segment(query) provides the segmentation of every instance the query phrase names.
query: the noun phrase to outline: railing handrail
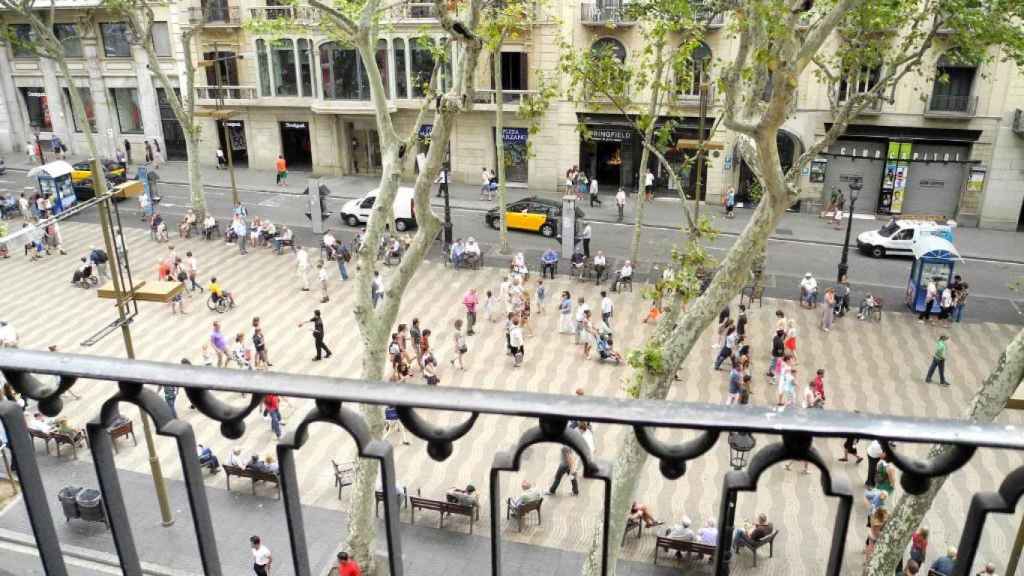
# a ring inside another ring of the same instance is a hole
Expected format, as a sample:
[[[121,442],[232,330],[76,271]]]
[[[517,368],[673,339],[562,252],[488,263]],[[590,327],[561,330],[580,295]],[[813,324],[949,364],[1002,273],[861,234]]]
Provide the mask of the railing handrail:
[[[975,113],[978,99],[978,95],[958,95],[936,94],[930,94],[927,104],[927,112],[940,112],[972,115]]]
[[[0,370],[131,383],[257,394],[273,393],[281,396],[456,412],[479,413],[560,420],[573,419],[623,425],[772,434],[807,434],[817,437],[849,437],[917,443],[931,443],[1024,450],[1024,434],[1008,433],[1005,425],[943,419],[814,410],[778,412],[773,408],[659,400],[644,400],[591,396],[574,396],[546,393],[468,388],[430,387],[421,385],[304,375],[229,370],[140,360],[126,360],[95,356],[44,352],[8,348],[0,350]]]

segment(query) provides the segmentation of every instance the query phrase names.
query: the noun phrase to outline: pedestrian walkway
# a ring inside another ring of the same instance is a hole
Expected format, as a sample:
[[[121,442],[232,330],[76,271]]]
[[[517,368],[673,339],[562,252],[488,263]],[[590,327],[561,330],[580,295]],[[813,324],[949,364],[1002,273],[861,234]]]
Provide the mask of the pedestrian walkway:
[[[1024,233],[960,227],[956,232],[956,245],[964,258],[1024,263]],[[836,245],[842,245],[845,237],[845,223],[841,230],[835,230],[830,223],[814,214],[787,212],[780,221],[772,237],[777,240]],[[288,189],[275,186],[274,171],[248,168],[235,168],[237,188],[241,190],[301,194],[314,174],[290,171]],[[332,198],[357,198],[379,185],[379,176],[322,176],[319,180],[330,189]],[[670,207],[679,204],[679,198],[659,196],[645,212],[644,223],[649,226],[679,228],[681,212]],[[744,229],[753,213],[750,209],[737,209],[735,218],[726,220],[722,206],[703,204],[700,210],[713,216],[713,223],[723,234],[736,235]],[[495,202],[480,200],[479,185],[454,183],[450,187],[452,205],[457,208],[487,210],[495,206]],[[579,204],[589,219],[604,222],[617,222],[613,188],[606,187],[602,196],[604,205],[591,207],[586,198]],[[187,164],[183,162],[170,162],[158,169],[163,183],[188,185]],[[204,186],[230,187],[230,177],[228,172],[208,164],[201,167]],[[878,229],[885,221],[870,217],[862,218],[858,215],[852,222],[851,242],[855,247],[855,238],[861,232]],[[524,187],[510,187],[507,192],[509,201],[532,195],[557,197],[553,189],[528,189]],[[635,201],[631,195],[625,211],[625,223],[632,224],[635,216]],[[14,170],[26,170],[32,167],[22,158],[8,166]],[[435,198],[434,205],[442,205],[442,200]],[[20,187],[8,188],[14,192],[20,191]]]
[[[933,343],[942,329],[920,325],[907,315],[886,313],[880,324],[844,317],[828,335],[818,330],[819,312],[800,309],[796,302],[768,300],[751,310],[749,329],[755,367],[753,404],[774,405],[775,393],[762,376],[777,308],[798,323],[801,386],[818,366],[826,369],[827,408],[931,417],[958,416],[1016,328],[990,322],[951,327],[948,373],[951,388],[923,384]],[[207,310],[202,295],[189,302],[188,316],[172,316],[168,306],[143,303],[132,326],[138,358],[178,363],[183,357],[200,364],[200,347],[208,338],[212,321],[220,320],[228,337],[242,331],[248,340],[252,316],[260,316],[274,371],[357,378],[361,363],[361,343],[352,315],[353,283],[342,284],[333,268],[330,279],[331,303],[320,306],[316,292],[300,292],[292,255],[274,256],[269,249],[257,249],[242,257],[230,245],[193,239],[173,242],[179,255],[190,249],[198,256],[202,281],[213,275],[236,296],[238,308],[220,316]],[[596,310],[599,288],[562,277],[546,281],[548,302],[543,315],[533,314],[534,337],[527,339],[524,368],[511,370],[501,325],[480,319],[476,336],[469,338],[465,373],[451,369],[453,320],[462,317],[461,296],[469,287],[496,292],[503,272],[495,268],[456,272],[428,261],[411,283],[399,317],[403,323],[418,317],[423,327],[433,329],[442,385],[569,394],[581,387],[586,394],[623,397],[628,368],[585,360],[570,336],[556,334],[555,296],[563,289],[585,297]],[[25,348],[40,350],[54,344],[67,352],[123,357],[123,347],[116,333],[85,349],[80,344],[115,318],[111,303],[69,283],[77,258],[100,239],[97,225],[69,223],[62,227],[68,254],[31,263],[18,252],[1,264],[3,283],[0,317],[14,324]],[[775,558],[752,567],[747,553],[734,563],[734,575],[823,574],[836,504],[820,495],[818,474],[800,475],[798,465],[791,473],[775,467],[762,477],[760,491],[739,498],[738,518],[749,518],[762,511],[783,530],[775,546]],[[399,481],[427,497],[439,498],[450,486],[486,486],[493,455],[537,422],[483,415],[445,463],[432,460],[418,438],[405,447],[393,432]],[[636,497],[660,520],[673,523],[686,514],[698,522],[717,517],[721,480],[728,468],[729,450],[723,439],[710,453],[688,464],[686,476],[674,482],[661,477],[656,460],[645,463]],[[564,484],[561,493],[545,498],[543,524],[528,523],[521,534],[503,523],[504,540],[576,552],[585,551],[600,511],[602,484],[583,480],[580,498],[570,497]],[[982,449],[970,463],[951,477],[928,519],[934,551],[957,541],[972,492],[992,489],[1022,458]],[[347,510],[348,491],[339,501],[329,460],[350,461],[355,451],[351,439],[335,428],[316,424],[296,461],[304,505],[331,511]],[[726,398],[726,373],[712,371],[713,349],[710,328],[686,361],[670,395],[671,400],[721,403]],[[246,420],[246,434],[237,443],[220,436],[219,425],[189,410],[183,396],[177,404],[179,415],[195,429],[197,440],[213,448],[222,460],[237,446],[244,455],[272,453],[274,440],[268,422],[256,412]],[[614,295],[616,348],[623,353],[639,346],[651,328],[638,323],[646,311],[640,283],[629,293]],[[502,494],[515,495],[523,478],[546,488],[560,460],[556,446],[540,445],[527,450],[521,472],[500,476]],[[834,474],[849,481],[857,497],[846,550],[845,573],[857,573],[861,564],[865,532],[860,488],[865,469],[835,463]],[[168,245],[153,243],[142,230],[125,230],[135,277],[150,280]],[[95,415],[113,386],[76,386],[82,400],[67,400],[65,413],[77,427]],[[1002,558],[1015,530],[1013,518],[999,515],[991,519],[979,561]],[[327,343],[336,353],[330,360],[312,364],[313,342],[308,329],[295,327],[318,307],[324,310]],[[282,504],[269,488],[258,488],[254,499],[245,481],[232,485],[239,503],[280,513]],[[654,554],[653,530],[627,538],[622,552],[625,559],[651,564]],[[595,431],[597,456],[611,461],[628,430],[598,425]],[[445,545],[444,555],[460,555],[465,523],[455,518],[430,534]],[[116,461],[122,470],[147,474],[146,447],[123,442]],[[159,440],[159,458],[169,478],[181,479],[173,443]],[[287,430],[313,405],[289,399],[282,404]],[[840,441],[819,439],[817,447],[829,462],[842,453]],[[662,431],[659,438],[676,442],[695,437],[695,432]],[[463,420],[464,414],[426,413],[441,425]],[[207,488],[225,498],[223,475],[208,477]],[[487,507],[474,533],[490,538]],[[55,475],[79,469],[65,461],[51,469]],[[1020,426],[1024,418],[1015,412],[1000,420]],[[215,524],[234,521],[225,510]],[[238,395],[222,395],[227,402],[242,403]],[[759,447],[773,440],[758,436]],[[427,515],[423,530],[436,520]],[[151,499],[138,505],[156,507]]]

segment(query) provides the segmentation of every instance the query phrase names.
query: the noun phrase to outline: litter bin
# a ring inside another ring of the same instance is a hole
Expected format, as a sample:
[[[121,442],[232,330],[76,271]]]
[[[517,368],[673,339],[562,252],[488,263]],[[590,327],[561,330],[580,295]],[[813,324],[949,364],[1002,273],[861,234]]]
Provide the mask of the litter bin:
[[[77,486],[66,486],[59,491],[58,498],[61,504],[63,512],[68,522],[73,518],[80,518],[80,513],[76,499],[80,492],[84,489]]]
[[[101,494],[98,490],[92,489],[83,489],[77,495],[75,499],[78,509],[80,518],[87,521],[107,523]]]

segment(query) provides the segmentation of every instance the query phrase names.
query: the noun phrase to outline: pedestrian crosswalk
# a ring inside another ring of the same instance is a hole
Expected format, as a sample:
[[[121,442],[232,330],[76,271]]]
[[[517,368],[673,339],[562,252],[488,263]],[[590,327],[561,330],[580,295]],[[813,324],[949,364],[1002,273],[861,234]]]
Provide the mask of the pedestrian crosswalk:
[[[318,292],[302,292],[293,254],[275,256],[270,249],[255,249],[245,256],[220,241],[171,239],[178,256],[192,250],[199,262],[201,283],[213,276],[236,297],[237,308],[221,315],[207,310],[204,294],[188,300],[185,316],[172,315],[168,305],[142,303],[132,326],[137,358],[177,363],[186,358],[198,365],[214,319],[220,321],[229,340],[238,332],[250,340],[252,317],[259,317],[275,372],[358,378],[361,368],[361,340],[352,314],[354,282],[343,283],[332,266],[329,284],[331,303],[320,305]],[[800,330],[798,354],[802,380],[809,380],[815,368],[826,368],[827,408],[908,415],[951,417],[958,414],[1016,329],[1000,324],[966,324],[953,327],[948,367],[953,388],[924,385],[923,375],[938,328],[922,327],[903,314],[887,314],[881,324],[843,318],[828,335],[817,329],[818,315],[787,301],[768,301],[751,311],[748,330],[754,361],[764,367],[776,308],[795,318]],[[582,348],[573,344],[571,335],[558,334],[557,296],[563,289],[585,297],[594,309],[599,308],[599,288],[563,278],[547,281],[547,309],[534,311],[523,367],[515,370],[505,352],[503,325],[481,317],[465,358],[466,371],[455,370],[447,361],[454,355],[453,320],[463,317],[462,296],[470,287],[497,292],[502,270],[454,271],[427,261],[411,283],[398,316],[403,323],[418,318],[422,327],[431,329],[443,386],[572,394],[579,387],[588,395],[624,397],[629,368],[582,358]],[[22,348],[44,349],[53,344],[65,352],[124,357],[124,348],[117,331],[87,349],[81,343],[116,318],[111,302],[69,283],[78,257],[101,240],[97,225],[67,222],[62,228],[68,256],[54,256],[32,263],[15,249],[13,258],[0,262],[0,317],[17,327]],[[735,564],[735,574],[821,574],[824,569],[836,505],[821,495],[817,472],[804,477],[796,465],[791,473],[775,467],[762,478],[758,493],[741,496],[737,516],[745,519],[763,511],[782,530],[772,559],[752,569],[746,556]],[[440,498],[448,487],[474,484],[485,494],[492,458],[537,422],[515,417],[482,416],[446,462],[433,462],[418,438],[405,447],[392,432],[399,482],[427,497]],[[717,516],[722,476],[728,469],[728,446],[723,440],[708,454],[689,465],[687,475],[674,482],[661,477],[655,460],[646,461],[636,499],[649,507],[656,518],[671,524],[686,514],[699,524]],[[522,533],[506,528],[503,538],[548,546],[584,551],[598,522],[603,486],[598,480],[583,480],[580,498],[569,497],[566,484],[545,502],[543,524],[528,521]],[[974,460],[950,479],[928,520],[936,550],[956,542],[972,492],[995,489],[1008,471],[1023,462],[1020,455],[981,450]],[[331,463],[353,460],[355,444],[338,428],[317,424],[296,459],[303,503],[335,510],[347,509],[348,489],[339,501]],[[183,394],[177,405],[179,416],[194,427],[198,441],[212,448],[223,460],[234,447],[247,456],[272,454],[275,443],[268,421],[255,412],[246,420],[247,432],[238,442],[221,437],[218,424],[189,409]],[[726,395],[726,372],[714,372],[711,329],[683,365],[670,399],[722,403]],[[639,346],[653,328],[639,323],[647,312],[640,285],[633,293],[615,294],[615,346],[622,353]],[[557,446],[543,445],[528,449],[520,472],[501,474],[502,494],[515,495],[524,478],[546,489],[560,460]],[[140,279],[156,279],[156,267],[169,245],[153,243],[143,230],[125,230],[133,274]],[[97,414],[102,401],[115,389],[111,383],[82,382],[73,389],[82,399],[66,401],[64,414],[78,427]],[[1015,531],[1015,518],[1003,517],[990,521],[979,561],[1003,558]],[[314,350],[310,328],[297,325],[321,309],[332,359],[310,363]],[[597,425],[595,433],[598,457],[611,461],[628,430]],[[854,520],[846,554],[846,573],[860,572],[865,527]],[[646,530],[642,538],[626,537],[623,557],[643,561],[653,560],[654,536]],[[116,459],[120,468],[147,473],[146,449],[125,444]],[[159,457],[167,476],[181,478],[174,443],[158,438]],[[282,409],[286,430],[298,423],[312,402],[283,398]],[[774,404],[774,390],[761,377],[754,382],[753,404]],[[864,469],[836,462],[834,470],[856,487],[862,483]],[[465,419],[463,413],[430,411],[423,416],[442,425]],[[819,440],[815,445],[831,460],[841,454],[841,441]],[[695,437],[696,432],[659,430],[659,439],[677,442]],[[238,394],[217,393],[223,401],[238,405],[246,400]],[[209,489],[224,489],[223,474],[206,479]],[[260,488],[268,506],[280,506],[269,489]],[[476,533],[487,533],[488,502]],[[1022,424],[1021,416],[1006,413],[1001,421]],[[855,520],[864,512],[856,489]],[[774,439],[757,437],[761,447]],[[458,530],[461,518],[448,523]]]

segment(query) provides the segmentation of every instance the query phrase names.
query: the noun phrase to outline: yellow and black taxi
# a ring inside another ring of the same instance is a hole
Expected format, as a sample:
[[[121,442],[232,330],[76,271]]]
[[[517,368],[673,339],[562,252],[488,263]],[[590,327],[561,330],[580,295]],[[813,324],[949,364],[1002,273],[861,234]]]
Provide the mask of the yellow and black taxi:
[[[126,168],[121,164],[111,160],[101,160],[107,180],[116,183],[124,182],[126,178]],[[88,180],[91,187],[92,176],[92,167],[91,162],[86,161],[74,163],[71,175],[73,184],[83,183]]]
[[[536,197],[527,197],[506,205],[506,215],[508,230],[522,230],[541,233],[544,237],[556,237],[560,232],[562,209],[562,203],[558,200]],[[488,211],[485,216],[486,224],[495,229],[500,229],[500,216],[498,207]],[[575,216],[577,221],[582,220],[585,216],[582,210],[577,207]]]

